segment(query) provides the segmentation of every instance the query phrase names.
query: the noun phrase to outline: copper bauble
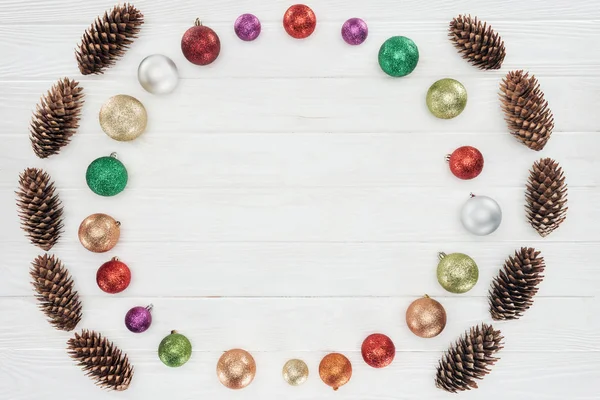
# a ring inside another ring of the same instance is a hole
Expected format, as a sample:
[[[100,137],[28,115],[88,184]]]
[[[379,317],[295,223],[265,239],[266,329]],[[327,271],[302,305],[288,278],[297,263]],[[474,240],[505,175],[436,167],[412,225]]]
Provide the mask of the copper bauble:
[[[361,347],[361,351],[364,361],[370,366],[374,368],[382,368],[388,366],[393,360],[395,356],[395,345],[389,337],[383,334],[377,333],[368,336],[363,342]]]
[[[337,353],[331,353],[323,358],[319,366],[319,374],[323,382],[336,390],[350,381],[352,374],[352,366],[350,361],[344,355]]]
[[[228,388],[233,389],[242,389],[249,385],[253,380],[256,374],[256,364],[254,359],[251,354],[244,350],[240,349],[233,349],[224,353],[219,359],[216,370],[219,381]]]
[[[96,277],[97,283],[100,289],[107,293],[113,294],[122,292],[124,290],[129,286],[131,279],[131,274],[130,270],[126,264],[120,261],[117,257],[113,257],[111,260],[105,263],[98,269]]]
[[[416,335],[423,338],[431,338],[440,334],[446,326],[446,313],[444,307],[437,301],[426,295],[424,297],[413,301],[406,311],[406,322],[410,330]]]
[[[117,243],[120,237],[120,222],[107,214],[97,213],[89,216],[82,221],[79,228],[78,235],[80,241],[83,246],[90,251],[97,253],[102,253],[111,250]]]

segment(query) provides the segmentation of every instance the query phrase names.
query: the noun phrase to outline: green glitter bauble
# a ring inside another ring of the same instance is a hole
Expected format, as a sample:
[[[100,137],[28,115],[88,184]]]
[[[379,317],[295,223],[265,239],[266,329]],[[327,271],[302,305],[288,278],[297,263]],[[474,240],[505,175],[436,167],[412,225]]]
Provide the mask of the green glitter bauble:
[[[179,367],[185,364],[190,358],[192,354],[192,346],[189,340],[185,336],[174,331],[172,331],[170,335],[166,336],[161,342],[158,349],[158,354],[161,361],[168,367]]]
[[[396,77],[400,77],[408,75],[416,68],[419,58],[419,53],[417,45],[409,38],[401,36],[395,36],[386,40],[380,48],[378,58],[381,69],[390,76]]]
[[[461,253],[454,253],[447,255],[441,252],[439,256],[440,260],[437,269],[437,277],[441,286],[448,291],[454,293],[465,293],[474,287],[478,280],[479,274],[477,265],[471,257]]]
[[[432,114],[438,118],[445,119],[450,119],[459,115],[465,108],[467,104],[467,92],[465,88],[459,81],[450,78],[446,78],[437,81],[429,88],[426,99],[427,106]]]
[[[86,174],[86,180],[89,187],[94,193],[103,196],[113,196],[123,191],[127,184],[128,178],[128,174],[124,165],[113,155],[105,157],[102,157],[95,160],[88,166]]]

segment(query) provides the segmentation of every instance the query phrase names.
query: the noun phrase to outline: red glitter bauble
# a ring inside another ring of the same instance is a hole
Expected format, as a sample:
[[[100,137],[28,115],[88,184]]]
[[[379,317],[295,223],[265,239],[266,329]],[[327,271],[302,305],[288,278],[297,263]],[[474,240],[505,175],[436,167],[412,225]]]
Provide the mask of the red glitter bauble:
[[[448,157],[449,165],[451,172],[457,177],[464,180],[472,179],[478,176],[482,171],[484,164],[484,160],[483,156],[479,150],[470,146],[464,146],[457,149]]]
[[[183,53],[187,60],[196,65],[207,65],[216,60],[220,52],[220,40],[217,34],[210,28],[203,26],[198,19],[195,26],[187,30],[184,34],[181,41],[181,48]]]
[[[131,272],[127,265],[119,260],[116,257],[105,263],[98,269],[96,279],[98,287],[105,292],[113,294],[121,292],[129,286],[131,279]]]
[[[361,350],[364,361],[370,366],[376,368],[382,368],[391,364],[395,356],[395,345],[389,337],[383,334],[376,333],[368,336],[363,342]]]
[[[287,33],[294,38],[299,39],[303,39],[311,35],[314,31],[317,23],[315,14],[311,8],[302,4],[297,4],[290,7],[285,13],[283,19],[283,25]]]

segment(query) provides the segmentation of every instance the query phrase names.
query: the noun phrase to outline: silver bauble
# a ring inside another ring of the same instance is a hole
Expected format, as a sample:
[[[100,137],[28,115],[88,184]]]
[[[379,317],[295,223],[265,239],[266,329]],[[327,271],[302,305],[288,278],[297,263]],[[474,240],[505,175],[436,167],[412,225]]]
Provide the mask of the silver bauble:
[[[502,219],[502,212],[498,203],[492,198],[485,196],[472,196],[464,205],[461,212],[461,221],[464,227],[470,232],[476,235],[482,236],[491,234],[493,232],[500,226]]]
[[[147,56],[140,64],[138,70],[138,79],[142,87],[147,91],[153,94],[166,94],[170,93],[177,87],[179,79],[178,69],[174,62],[168,57],[158,54]]]

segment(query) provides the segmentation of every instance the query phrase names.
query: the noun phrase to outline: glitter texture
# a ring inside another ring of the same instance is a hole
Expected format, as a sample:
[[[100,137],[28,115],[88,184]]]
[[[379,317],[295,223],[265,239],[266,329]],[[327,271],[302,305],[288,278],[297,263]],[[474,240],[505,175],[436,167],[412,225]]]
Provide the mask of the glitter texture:
[[[307,365],[304,361],[297,359],[293,359],[286,362],[283,368],[282,373],[284,379],[289,385],[294,386],[298,386],[304,383],[308,378],[309,374],[309,370]]]
[[[435,117],[443,119],[451,119],[461,114],[467,104],[467,92],[465,88],[459,81],[448,78],[436,81],[429,89],[426,98],[426,103],[430,111]]]
[[[94,160],[88,167],[86,173],[86,178],[87,184],[92,191],[97,194],[103,196],[113,196],[123,191],[127,184],[128,178],[128,174],[124,165],[114,156],[106,156]]]
[[[146,331],[150,326],[152,322],[152,317],[151,312],[152,306],[144,307],[138,306],[130,309],[127,313],[125,317],[125,324],[128,330],[135,333],[141,333]]]
[[[351,18],[346,21],[343,25],[341,31],[342,37],[347,44],[354,45],[359,45],[363,43],[367,38],[368,34],[368,27],[365,21],[359,18]]]
[[[261,24],[259,19],[255,15],[251,14],[243,14],[237,18],[234,24],[234,30],[236,34],[241,40],[246,41],[253,41],[260,35],[261,31]]]
[[[391,364],[394,359],[396,351],[395,346],[391,339],[384,334],[376,333],[368,336],[363,342],[361,348],[362,357],[368,365],[374,368],[382,368]]]
[[[92,252],[101,253],[111,250],[117,243],[120,237],[120,223],[110,216],[106,214],[96,213],[85,218],[80,225],[78,232],[78,236],[81,243],[85,248]]]
[[[217,34],[210,28],[203,26],[198,19],[196,22],[196,26],[188,29],[184,34],[181,41],[181,48],[183,53],[187,60],[196,65],[208,65],[215,61],[220,53],[220,40]]]
[[[96,277],[98,287],[103,291],[107,293],[114,294],[122,292],[129,286],[131,279],[131,274],[130,270],[126,264],[120,261],[115,256],[113,259],[105,263],[98,269]]]
[[[233,349],[224,353],[218,361],[216,370],[219,381],[225,386],[230,389],[242,389],[249,385],[253,380],[256,374],[256,364],[254,359],[251,354],[244,350],[240,349]]]
[[[349,382],[352,375],[352,366],[350,361],[343,355],[339,353],[330,353],[323,358],[319,366],[319,375],[323,382],[335,390]]]
[[[145,108],[141,102],[132,96],[124,95],[117,95],[110,98],[102,107],[99,114],[99,120],[102,130],[111,138],[118,141],[130,141],[135,139],[141,135],[145,130],[147,125],[147,113]]]
[[[452,173],[457,177],[464,180],[472,179],[476,177],[481,173],[484,166],[484,160],[483,156],[479,150],[470,146],[462,146],[454,151],[448,158],[449,166]]]
[[[299,39],[304,39],[311,35],[315,30],[317,21],[316,16],[311,8],[302,4],[297,4],[288,8],[283,17],[283,26],[287,33],[294,38]]]
[[[390,76],[397,77],[402,77],[411,73],[417,66],[419,59],[419,53],[417,45],[409,38],[401,36],[395,36],[386,40],[380,48],[378,58],[381,69]]]
[[[445,328],[447,319],[445,309],[440,303],[426,295],[422,298],[418,299],[411,303],[406,312],[406,322],[410,330],[416,335],[423,338],[431,338],[440,334]]]
[[[158,354],[161,361],[168,367],[180,367],[186,363],[190,358],[192,354],[192,346],[187,337],[174,331],[172,331],[170,335],[166,336],[161,342],[158,349]]]
[[[463,293],[467,292],[474,287],[478,280],[479,272],[477,265],[474,260],[467,255],[460,253],[454,253],[447,255],[441,252],[439,255],[440,260],[437,269],[437,275],[438,281],[443,288],[448,291],[454,293]]]

